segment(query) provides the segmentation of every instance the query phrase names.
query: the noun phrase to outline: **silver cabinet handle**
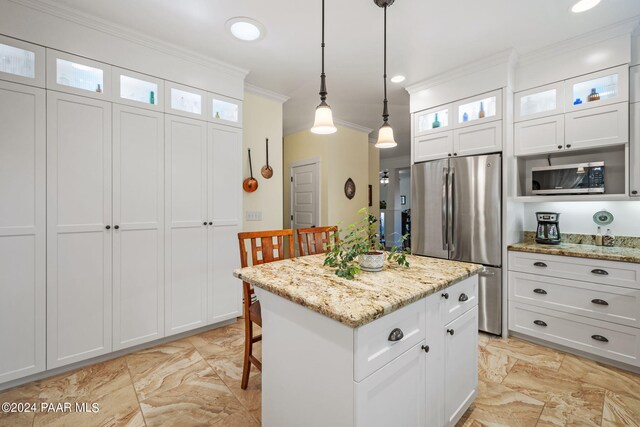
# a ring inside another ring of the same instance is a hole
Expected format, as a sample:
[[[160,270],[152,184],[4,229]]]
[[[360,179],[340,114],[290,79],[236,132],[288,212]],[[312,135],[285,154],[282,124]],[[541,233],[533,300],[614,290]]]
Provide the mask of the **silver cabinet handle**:
[[[393,342],[400,341],[404,336],[404,335],[401,329],[397,328],[394,328],[389,335],[388,340]]]
[[[547,327],[547,323],[541,320],[535,320],[533,323],[539,326]]]
[[[548,292],[543,289],[537,288],[533,290],[533,292],[539,294],[544,295],[548,294],[546,293]]]
[[[468,296],[464,293],[462,293],[459,297],[459,302],[464,302],[468,301]]]
[[[592,299],[591,302],[598,305],[608,306],[609,305],[607,301],[600,299]]]
[[[595,269],[591,270],[591,273],[599,275],[606,275],[610,274],[605,270],[601,269]]]
[[[449,217],[449,233],[450,239],[449,250],[450,252],[455,251],[455,238],[454,233],[456,225],[454,219],[455,221],[455,169],[451,169],[450,174],[450,183],[449,192],[450,190],[449,199],[450,197],[449,204],[450,208]]]
[[[448,175],[448,170],[445,168],[443,168],[443,172],[442,197],[442,210],[441,214],[442,224],[442,232],[443,250],[448,250],[447,223],[448,199],[447,189]]]
[[[597,341],[603,342],[606,343],[610,341],[605,337],[601,335],[592,335],[591,338]]]
[[[535,262],[533,265],[537,267],[547,267],[547,264],[543,262]]]

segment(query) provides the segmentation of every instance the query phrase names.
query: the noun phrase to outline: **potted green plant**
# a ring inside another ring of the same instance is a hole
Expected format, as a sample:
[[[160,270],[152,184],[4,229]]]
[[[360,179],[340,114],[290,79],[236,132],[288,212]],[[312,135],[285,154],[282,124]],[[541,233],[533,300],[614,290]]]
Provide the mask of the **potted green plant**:
[[[360,220],[339,231],[342,237],[337,243],[330,245],[323,265],[336,268],[336,275],[348,279],[352,279],[362,270],[372,272],[382,271],[385,259],[384,247],[380,241],[377,231],[377,218],[369,213],[366,207],[358,211]],[[401,238],[401,244],[392,248],[386,255],[387,260],[402,266],[409,266],[406,256],[410,250],[402,248],[402,243],[409,237],[406,235]]]

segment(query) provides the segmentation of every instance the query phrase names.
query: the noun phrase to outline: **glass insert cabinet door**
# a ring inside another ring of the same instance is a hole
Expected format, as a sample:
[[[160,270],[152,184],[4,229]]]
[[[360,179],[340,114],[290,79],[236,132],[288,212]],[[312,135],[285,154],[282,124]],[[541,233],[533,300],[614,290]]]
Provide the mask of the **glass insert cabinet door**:
[[[460,101],[455,104],[456,118],[456,127],[478,123],[481,121],[493,121],[501,118],[502,98],[501,90],[499,90]]]
[[[450,112],[454,110],[451,104],[442,106],[416,113],[415,116],[415,136],[423,135],[427,133],[450,129],[451,128],[450,117]]]
[[[182,116],[205,120],[207,116],[206,111],[207,101],[207,93],[201,90],[172,82],[166,80],[165,85],[166,94],[165,101],[165,111],[174,114]]]
[[[8,37],[0,36],[0,79],[42,87],[44,87],[45,53],[45,48],[17,40],[12,39]]]
[[[118,102],[138,107],[155,110],[163,110],[164,104],[162,98],[164,95],[164,81],[151,76],[113,67],[113,74],[114,78],[113,85],[115,89],[115,100]]]
[[[564,111],[564,83],[560,82],[524,91],[515,94],[515,122],[533,119],[563,113]]]
[[[600,106],[620,102],[627,102],[629,98],[629,70],[627,66],[620,66],[565,81],[567,110],[578,110]]]
[[[242,126],[242,101],[231,98],[215,94],[211,94],[210,101],[211,110],[209,119],[211,119],[215,122],[240,127]]]
[[[47,86],[62,91],[100,99],[110,99],[111,95],[111,66],[106,64],[80,57],[57,51],[51,49],[47,49]]]

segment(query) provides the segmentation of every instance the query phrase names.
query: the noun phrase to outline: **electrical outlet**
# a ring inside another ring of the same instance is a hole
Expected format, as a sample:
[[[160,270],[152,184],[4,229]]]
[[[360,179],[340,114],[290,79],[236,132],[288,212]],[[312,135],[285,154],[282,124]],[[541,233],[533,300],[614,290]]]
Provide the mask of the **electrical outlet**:
[[[260,211],[246,211],[246,220],[249,221],[262,221],[262,212]]]

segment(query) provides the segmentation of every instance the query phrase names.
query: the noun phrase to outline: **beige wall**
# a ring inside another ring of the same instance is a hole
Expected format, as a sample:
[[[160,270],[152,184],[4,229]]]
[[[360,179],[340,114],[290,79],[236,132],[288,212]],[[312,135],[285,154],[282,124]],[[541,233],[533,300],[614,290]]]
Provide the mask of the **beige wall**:
[[[247,149],[251,148],[253,171],[254,178],[258,179],[259,187],[254,193],[243,192],[243,231],[252,231],[278,229],[283,228],[282,219],[283,196],[282,189],[283,170],[282,157],[282,102],[248,92],[245,92],[243,106],[244,113],[243,142],[243,179],[250,176]],[[265,137],[269,137],[269,163],[274,172],[272,178],[266,179],[262,177],[260,170],[266,163]],[[246,221],[246,211],[262,211],[262,221]]]
[[[380,210],[380,183],[379,179],[380,165],[379,149],[375,148],[374,144],[369,144],[369,182],[372,186],[372,205],[369,209],[372,214],[379,218]]]
[[[320,220],[318,225],[326,225],[341,224],[345,226],[357,220],[356,212],[361,208],[368,206],[368,185],[373,183],[374,208],[377,208],[379,198],[378,179],[379,155],[377,149],[373,148],[369,142],[367,133],[338,125],[338,132],[330,135],[316,135],[306,130],[284,137],[284,161],[283,194],[284,198],[283,219],[285,228],[290,226],[290,188],[289,167],[292,162],[317,158],[320,159]],[[350,201],[344,194],[344,185],[349,176],[356,183],[356,194]]]

